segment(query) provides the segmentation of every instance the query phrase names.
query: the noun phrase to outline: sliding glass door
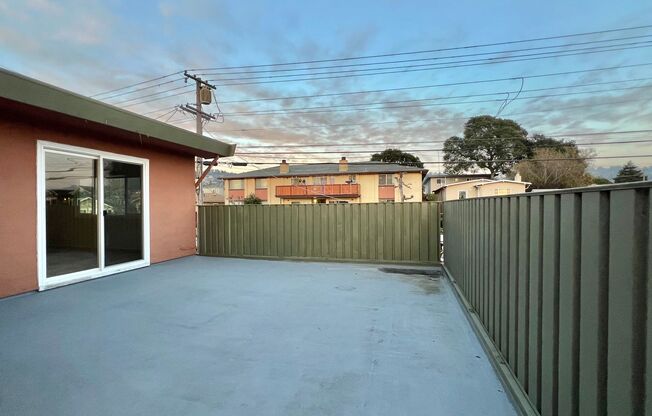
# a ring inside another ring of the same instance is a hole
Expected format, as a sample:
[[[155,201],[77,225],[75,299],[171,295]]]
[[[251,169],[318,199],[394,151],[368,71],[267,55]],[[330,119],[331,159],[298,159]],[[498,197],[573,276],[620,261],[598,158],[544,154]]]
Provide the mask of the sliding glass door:
[[[56,152],[45,152],[45,181],[46,239],[47,278],[86,270],[99,268],[97,198],[97,158]]]
[[[104,193],[104,208],[103,212],[104,228],[104,264],[109,266],[143,259],[142,231],[143,227],[142,208],[142,165],[127,163],[105,159],[103,163]]]
[[[147,160],[39,141],[39,288],[44,289],[147,265],[149,264],[149,235],[147,180],[148,164]]]

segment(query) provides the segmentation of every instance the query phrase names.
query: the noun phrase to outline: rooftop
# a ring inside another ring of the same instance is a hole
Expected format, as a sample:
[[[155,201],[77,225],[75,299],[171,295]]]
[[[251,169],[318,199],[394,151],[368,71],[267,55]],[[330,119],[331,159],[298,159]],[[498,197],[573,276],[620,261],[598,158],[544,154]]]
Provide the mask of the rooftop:
[[[513,183],[518,184],[529,185],[532,183],[528,182],[519,181],[504,179],[499,179],[495,180],[489,179],[475,179],[477,180],[472,180],[453,183],[442,185],[440,189],[445,189],[443,188],[458,186],[471,184],[477,187],[497,183]]]
[[[117,275],[47,291],[0,300],[0,415],[77,415],[316,415],[320,414],[419,415],[431,412],[444,415],[510,415],[516,413],[447,281],[434,268],[386,269],[376,265],[251,260],[201,257],[188,257]]]
[[[348,162],[348,171],[339,171],[339,163],[333,163],[293,164],[289,164],[289,172],[283,174],[279,173],[279,166],[267,168],[236,174],[226,179],[241,178],[256,178],[279,177],[307,176],[318,175],[357,174],[374,173],[386,173],[415,172],[426,173],[427,169],[417,167],[381,162]]]
[[[235,151],[235,145],[222,142],[104,103],[4,69],[0,68],[0,103],[15,102],[31,107],[56,113],[133,133],[146,138],[150,137],[182,149],[186,149],[199,156],[209,157],[217,155],[224,156],[232,156]]]
[[[427,176],[429,178],[445,178],[468,177],[473,177],[490,178],[492,174],[488,173],[476,173],[454,174],[449,174],[438,172],[429,172]]]

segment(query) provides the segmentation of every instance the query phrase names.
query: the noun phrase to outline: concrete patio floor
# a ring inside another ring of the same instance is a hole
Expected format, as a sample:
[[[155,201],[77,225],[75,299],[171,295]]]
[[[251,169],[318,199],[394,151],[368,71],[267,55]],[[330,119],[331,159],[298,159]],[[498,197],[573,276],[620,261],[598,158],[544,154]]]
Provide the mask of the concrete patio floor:
[[[0,415],[6,415],[352,415],[508,415],[516,414],[445,278],[379,271],[382,266],[334,263],[320,263],[189,257],[118,275],[43,292],[0,300]]]

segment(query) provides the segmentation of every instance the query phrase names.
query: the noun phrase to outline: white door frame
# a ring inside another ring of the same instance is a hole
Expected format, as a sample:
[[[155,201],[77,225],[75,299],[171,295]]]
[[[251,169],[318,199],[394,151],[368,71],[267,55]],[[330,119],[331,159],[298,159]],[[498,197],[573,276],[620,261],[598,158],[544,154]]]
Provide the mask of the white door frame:
[[[150,234],[149,197],[149,159],[140,158],[86,148],[68,145],[42,140],[37,140],[37,260],[38,264],[37,269],[39,290],[43,290],[143,267],[150,266]],[[69,154],[74,156],[89,157],[98,160],[97,180],[98,248],[98,257],[99,267],[91,269],[48,278],[46,273],[47,259],[46,235],[45,152]],[[128,163],[140,164],[143,168],[142,197],[142,211],[143,259],[111,266],[105,267],[104,262],[104,218],[102,214],[104,205],[103,159],[108,159]]]

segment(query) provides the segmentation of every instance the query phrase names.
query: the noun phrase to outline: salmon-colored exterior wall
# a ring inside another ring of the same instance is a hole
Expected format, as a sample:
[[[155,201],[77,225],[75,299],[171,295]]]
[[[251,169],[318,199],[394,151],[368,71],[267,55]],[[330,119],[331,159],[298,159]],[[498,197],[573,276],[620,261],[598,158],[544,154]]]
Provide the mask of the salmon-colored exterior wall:
[[[195,254],[195,215],[194,170],[193,159],[191,155],[164,149],[147,140],[140,142],[121,139],[119,134],[112,134],[108,128],[102,133],[96,127],[87,129],[34,121],[22,122],[14,115],[0,116],[0,203],[0,298],[37,289],[37,201],[36,182],[37,140],[43,140],[132,156],[149,159],[150,217],[150,261],[154,263]]]

